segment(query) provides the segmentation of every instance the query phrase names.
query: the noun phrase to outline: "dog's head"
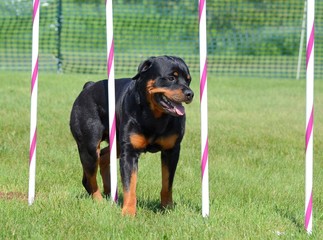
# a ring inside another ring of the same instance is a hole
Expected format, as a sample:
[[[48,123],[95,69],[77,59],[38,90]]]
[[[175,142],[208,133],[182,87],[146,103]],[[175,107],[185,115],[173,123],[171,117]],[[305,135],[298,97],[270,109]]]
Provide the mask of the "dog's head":
[[[164,113],[176,116],[182,116],[186,113],[182,103],[190,103],[193,99],[194,94],[190,87],[191,78],[188,67],[181,58],[172,56],[162,56],[160,57],[151,57],[139,65],[137,74],[133,79],[137,81],[145,90],[145,95],[151,109],[156,117],[160,116]]]

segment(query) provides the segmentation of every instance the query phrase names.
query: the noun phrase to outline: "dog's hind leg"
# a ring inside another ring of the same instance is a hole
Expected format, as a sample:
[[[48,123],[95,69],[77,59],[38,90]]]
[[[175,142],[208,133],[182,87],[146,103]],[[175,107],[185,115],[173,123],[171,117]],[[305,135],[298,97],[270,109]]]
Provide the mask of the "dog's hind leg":
[[[99,150],[100,152],[99,145],[95,148],[96,147],[92,148],[79,147],[79,152],[83,169],[83,177],[82,181],[83,185],[89,194],[93,196],[91,197],[95,200],[101,201],[102,200],[102,196],[101,194],[98,186],[96,177],[98,168],[99,160]]]
[[[110,154],[109,147],[105,147],[107,148],[102,149],[100,153],[100,163],[99,161],[100,168],[100,172],[102,179],[103,183],[104,193],[105,195],[110,196],[111,192],[110,177]]]
[[[110,153],[109,146],[104,148],[103,148],[100,153],[100,163],[99,161],[100,168],[100,172],[103,182],[104,194],[108,196],[110,196],[111,192],[110,173]],[[117,157],[118,159],[120,154],[119,147],[117,147],[117,148]]]

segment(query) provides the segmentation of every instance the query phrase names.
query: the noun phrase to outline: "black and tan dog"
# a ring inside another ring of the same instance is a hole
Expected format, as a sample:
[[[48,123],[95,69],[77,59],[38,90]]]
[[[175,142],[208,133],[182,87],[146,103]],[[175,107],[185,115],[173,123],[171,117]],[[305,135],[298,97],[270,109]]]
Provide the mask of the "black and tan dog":
[[[182,103],[191,103],[194,93],[189,87],[191,78],[188,67],[181,58],[168,56],[150,57],[139,66],[137,75],[131,79],[119,79],[115,81],[116,93],[117,143],[118,155],[120,159],[120,168],[123,187],[123,214],[136,215],[136,187],[139,155],[143,152],[154,152],[161,151],[162,179],[161,202],[162,208],[173,205],[172,194],[172,185],[180,153],[180,146],[185,130],[185,111]],[[71,112],[70,125],[71,131],[77,143],[80,158],[83,168],[83,184],[88,193],[92,195],[93,199],[101,200],[102,196],[98,187],[96,177],[99,165],[103,181],[104,193],[110,196],[109,152],[108,148],[100,149],[100,143],[108,140],[108,107],[107,80],[85,83],[83,90],[75,101]]]

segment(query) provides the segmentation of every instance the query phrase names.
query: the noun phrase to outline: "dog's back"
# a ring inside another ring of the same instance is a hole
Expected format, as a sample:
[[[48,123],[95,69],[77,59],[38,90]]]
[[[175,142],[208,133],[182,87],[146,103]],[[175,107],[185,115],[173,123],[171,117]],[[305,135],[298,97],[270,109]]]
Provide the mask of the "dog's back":
[[[78,141],[84,138],[84,133],[88,132],[93,131],[93,128],[99,128],[99,130],[105,133],[108,127],[108,111],[109,113],[108,104],[108,80],[103,80],[96,82],[92,82],[90,81],[84,84],[83,89],[78,96],[74,102],[70,117],[70,129],[74,138]],[[124,93],[126,88],[130,85],[133,80],[129,78],[115,80],[115,89],[116,105],[118,105],[121,98]],[[106,134],[102,134],[101,139],[106,138]],[[86,140],[82,140],[83,143]]]

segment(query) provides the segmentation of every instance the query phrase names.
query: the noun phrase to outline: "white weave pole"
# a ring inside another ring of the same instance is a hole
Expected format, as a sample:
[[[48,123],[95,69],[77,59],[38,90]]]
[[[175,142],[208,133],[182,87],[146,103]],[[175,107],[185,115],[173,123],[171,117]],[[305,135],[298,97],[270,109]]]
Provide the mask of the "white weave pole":
[[[35,197],[35,188],[36,166],[36,157],[37,135],[37,109],[38,87],[38,58],[39,36],[39,0],[33,0],[33,16],[32,21],[33,19],[32,38],[32,59],[31,94],[31,102],[30,125],[30,132],[29,165],[29,179],[28,200],[28,204],[31,205],[33,204]]]
[[[206,0],[199,0],[199,30],[200,64],[200,94],[201,116],[201,164],[202,186],[202,216],[205,217],[209,216],[209,194],[208,159],[208,117],[207,94],[207,47],[206,24]]]
[[[111,194],[111,198],[112,202],[117,202],[118,198],[117,187],[117,165],[116,142],[116,124],[115,101],[115,84],[114,61],[114,48],[113,25],[113,11],[112,0],[106,0],[106,24],[107,46],[107,63],[108,85],[108,92],[109,98],[108,96],[109,112],[109,136],[110,158],[110,172]]]
[[[306,139],[305,176],[305,212],[304,227],[308,234],[312,234],[313,210],[313,138],[314,116],[314,49],[315,29],[314,25],[315,13],[315,0],[308,0],[307,9],[307,39],[306,62],[306,135],[305,139]]]
[[[304,3],[304,9],[302,25],[301,32],[300,43],[299,52],[298,61],[297,70],[296,79],[299,80],[300,76],[301,65],[302,55],[303,47],[305,32],[306,17],[307,1],[308,0],[305,0]]]

